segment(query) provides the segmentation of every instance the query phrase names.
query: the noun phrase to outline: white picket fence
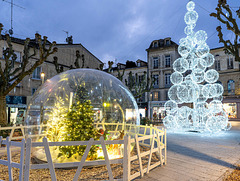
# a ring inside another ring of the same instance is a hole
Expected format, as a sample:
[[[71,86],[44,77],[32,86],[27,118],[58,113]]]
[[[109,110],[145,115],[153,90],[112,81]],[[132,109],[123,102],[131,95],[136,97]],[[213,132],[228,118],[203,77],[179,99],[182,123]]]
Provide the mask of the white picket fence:
[[[150,170],[160,165],[166,164],[167,160],[166,145],[166,129],[157,129],[156,127],[148,126],[142,126],[128,125],[135,129],[140,129],[141,133],[134,135],[134,133],[129,132],[125,135],[123,140],[105,140],[101,136],[100,141],[96,141],[91,138],[89,141],[78,141],[56,142],[48,142],[47,138],[44,137],[42,142],[32,142],[31,138],[25,139],[20,142],[12,141],[9,136],[5,141],[0,136],[0,144],[6,145],[7,153],[7,160],[0,160],[0,164],[8,166],[9,181],[13,181],[13,175],[12,168],[19,168],[19,180],[29,181],[29,177],[30,169],[44,169],[48,168],[50,171],[51,178],[53,181],[57,180],[56,177],[55,168],[62,168],[77,167],[77,169],[73,180],[76,181],[79,177],[83,166],[98,165],[106,165],[108,172],[109,180],[122,180],[126,181],[134,179],[138,177],[143,177],[145,173],[149,173]],[[53,163],[49,147],[54,146],[76,146],[78,145],[85,145],[87,146],[83,155],[80,162],[57,163]],[[124,144],[124,154],[123,158],[117,159],[109,160],[107,152],[106,146],[111,144]],[[47,163],[41,164],[31,164],[31,150],[35,147],[44,147],[45,152],[47,160]],[[103,150],[105,160],[85,161],[92,145],[101,145]],[[123,177],[120,179],[114,179],[113,174],[111,167],[111,164],[116,164],[118,163],[123,165]],[[21,148],[20,163],[12,162],[11,149],[12,146],[19,147]],[[131,174],[131,161],[139,160],[139,167],[140,171],[133,174]],[[131,144],[135,142],[137,154],[133,156],[130,155],[131,149]],[[157,152],[159,161],[151,165],[152,154]],[[148,156],[148,163],[147,168],[143,169],[142,157]],[[140,150],[140,145],[146,146],[150,148],[148,151],[142,152]],[[122,126],[119,122],[117,126]]]

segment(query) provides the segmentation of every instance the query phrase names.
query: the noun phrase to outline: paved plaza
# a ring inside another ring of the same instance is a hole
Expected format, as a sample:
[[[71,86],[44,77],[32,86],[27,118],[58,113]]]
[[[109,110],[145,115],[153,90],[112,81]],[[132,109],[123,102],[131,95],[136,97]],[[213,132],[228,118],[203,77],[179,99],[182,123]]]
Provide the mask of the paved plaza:
[[[165,181],[182,180],[180,181],[189,180],[222,180],[223,176],[227,170],[231,171],[234,165],[240,162],[240,122],[232,122],[232,128],[230,131],[217,135],[202,135],[198,133],[167,133],[167,144],[168,142],[167,151],[168,154],[167,159],[167,166],[159,167],[153,170],[149,174],[145,174],[143,178],[138,180],[154,181],[157,180]]]

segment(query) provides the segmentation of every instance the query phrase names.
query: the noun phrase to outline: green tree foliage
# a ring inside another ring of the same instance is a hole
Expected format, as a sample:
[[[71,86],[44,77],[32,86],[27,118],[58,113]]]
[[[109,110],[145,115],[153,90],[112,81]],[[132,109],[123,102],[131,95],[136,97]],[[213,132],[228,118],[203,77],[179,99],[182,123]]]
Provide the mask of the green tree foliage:
[[[94,126],[94,122],[93,115],[94,117],[93,107],[90,100],[89,99],[87,90],[82,86],[77,87],[75,103],[72,106],[70,110],[67,114],[66,118],[64,121],[66,132],[63,141],[87,141],[91,139],[92,137],[95,141],[98,137],[97,136],[98,133],[97,130]],[[83,155],[86,148],[85,144],[80,146],[66,146],[60,147],[60,151],[67,157],[69,158],[74,155],[77,154],[81,157]],[[96,156],[96,146],[92,146],[90,150],[90,156],[93,160]]]

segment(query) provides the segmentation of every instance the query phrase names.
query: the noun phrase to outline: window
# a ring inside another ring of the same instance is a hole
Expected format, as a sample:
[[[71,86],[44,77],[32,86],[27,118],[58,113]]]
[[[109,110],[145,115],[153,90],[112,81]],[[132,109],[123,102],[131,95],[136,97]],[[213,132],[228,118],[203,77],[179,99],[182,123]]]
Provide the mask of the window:
[[[156,42],[154,42],[154,48],[157,48],[158,47],[158,43]]]
[[[165,58],[165,67],[170,67],[171,61],[171,59],[170,55],[166,55]]]
[[[170,87],[171,85],[170,78],[171,74],[170,73],[166,73],[165,76],[165,87]]]
[[[166,100],[169,100],[168,94],[168,90],[165,92],[166,96]]]
[[[153,92],[153,101],[158,101],[159,99],[159,92]]]
[[[21,63],[21,52],[15,51],[14,53],[16,54],[17,58],[15,61]]]
[[[227,112],[228,116],[228,118],[237,118],[237,104],[235,103],[224,103],[223,106],[224,110]]]
[[[37,89],[36,88],[32,88],[32,95],[35,93]]]
[[[220,71],[221,70],[220,67],[220,60],[215,60],[215,70]]]
[[[21,52],[15,51],[13,52],[15,53],[17,58],[16,58],[15,62],[17,62],[21,63]],[[6,47],[3,47],[2,56],[3,60],[4,58],[4,50],[6,50]],[[10,59],[11,61],[12,56]]]
[[[229,69],[233,69],[233,58],[228,57],[230,58],[227,59],[227,68]]]
[[[137,62],[137,67],[141,67],[141,62]]]
[[[41,71],[41,67],[37,67],[33,72],[32,77],[34,79],[41,79],[41,75],[40,77]]]
[[[144,75],[139,75],[138,78],[139,78],[139,82],[145,81],[144,80]]]
[[[230,94],[235,94],[235,84],[234,80],[229,80],[227,84],[228,92]]]
[[[155,88],[158,88],[159,80],[158,76],[159,77],[158,75],[153,75],[153,77],[155,80],[153,84],[154,89]]]
[[[158,69],[158,57],[153,57],[153,69]]]
[[[167,46],[170,45],[170,40],[166,40],[166,44]]]

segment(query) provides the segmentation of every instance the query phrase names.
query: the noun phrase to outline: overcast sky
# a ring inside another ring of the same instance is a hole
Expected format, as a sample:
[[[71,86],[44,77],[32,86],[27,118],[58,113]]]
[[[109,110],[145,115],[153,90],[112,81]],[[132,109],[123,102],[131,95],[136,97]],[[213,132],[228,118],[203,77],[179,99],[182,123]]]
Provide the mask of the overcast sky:
[[[28,37],[33,38],[35,33],[38,32],[42,35],[47,35],[50,41],[57,41],[57,43],[64,43],[67,35],[64,31],[68,31],[73,37],[73,42],[82,44],[97,57],[105,63],[109,60],[124,62],[127,60],[137,61],[135,60],[140,59],[147,61],[147,53],[145,51],[153,40],[171,37],[174,42],[178,43],[180,38],[185,37],[184,30],[185,25],[184,16],[187,11],[185,7],[189,0],[13,0],[15,4],[25,8],[14,6],[13,13],[13,26],[14,36],[20,38],[24,38]],[[210,12],[214,12],[217,5],[217,0],[195,0],[196,6],[195,10],[199,13],[199,17],[195,31],[202,29],[207,32],[209,38],[207,42],[211,49],[222,46],[218,41],[216,27],[220,23],[214,18],[209,16]],[[5,1],[11,2],[11,0],[0,0],[0,21],[4,26],[5,30],[10,28],[10,4]],[[240,0],[228,0],[232,8],[235,9],[240,6]],[[232,32],[224,34],[229,38],[233,38]]]

